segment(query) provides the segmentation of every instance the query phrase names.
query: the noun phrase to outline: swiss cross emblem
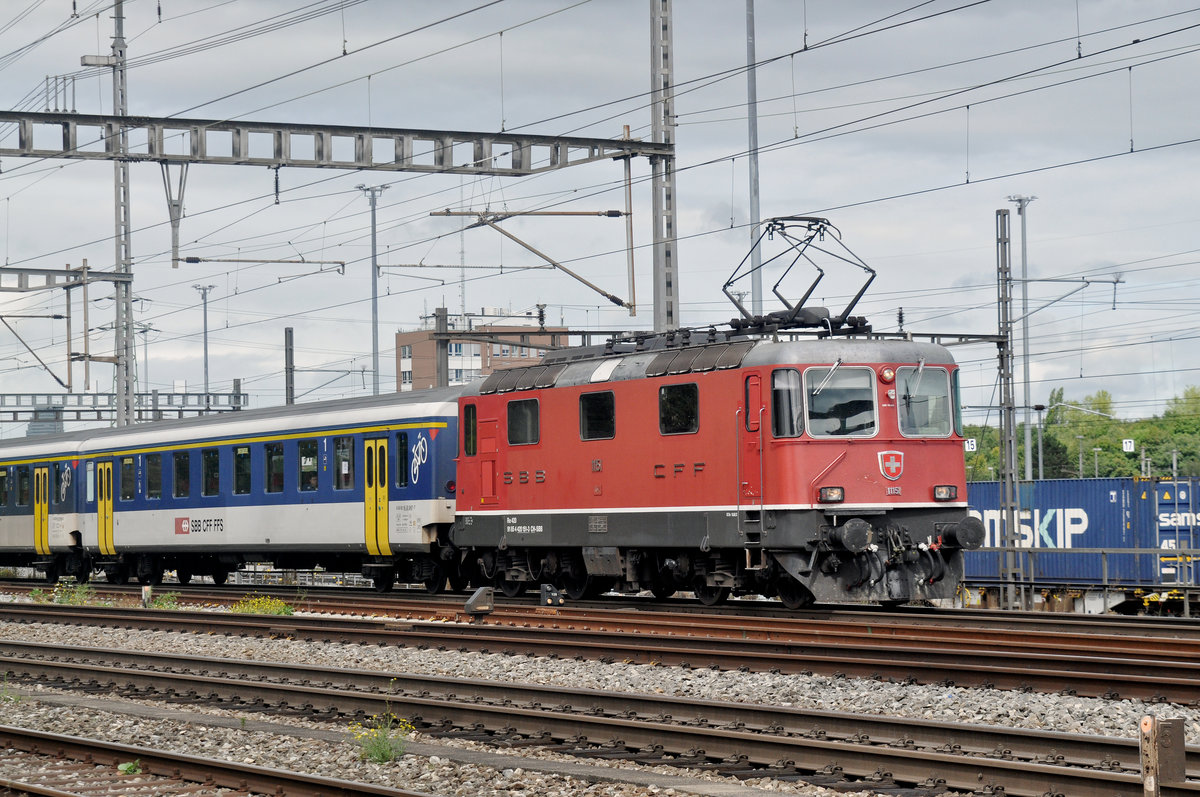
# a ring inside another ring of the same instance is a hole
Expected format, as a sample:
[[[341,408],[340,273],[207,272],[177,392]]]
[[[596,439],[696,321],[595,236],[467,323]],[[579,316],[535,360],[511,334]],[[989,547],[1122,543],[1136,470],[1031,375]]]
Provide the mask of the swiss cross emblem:
[[[886,478],[893,481],[899,479],[903,471],[903,452],[894,451],[882,451],[878,453],[879,464],[882,475]]]

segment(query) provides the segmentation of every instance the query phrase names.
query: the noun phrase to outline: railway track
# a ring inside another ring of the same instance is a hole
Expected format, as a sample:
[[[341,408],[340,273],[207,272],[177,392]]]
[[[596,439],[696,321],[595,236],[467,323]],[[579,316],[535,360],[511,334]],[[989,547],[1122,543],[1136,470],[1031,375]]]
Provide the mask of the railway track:
[[[583,756],[613,757],[714,769],[724,773],[828,782],[845,778],[882,789],[894,785],[920,790],[989,788],[1006,795],[1142,795],[1137,740],[847,714],[695,699],[377,672],[352,671],[226,659],[49,645],[0,643],[0,665],[13,681],[136,698],[295,714],[315,719],[340,720],[389,712],[408,718],[427,732],[515,745],[537,744]],[[1188,748],[1188,776],[1200,779],[1200,748]],[[1200,782],[1164,789],[1164,795],[1200,794]]]
[[[430,797],[426,794],[358,783],[164,751],[0,725],[0,791],[5,794],[67,797],[71,795],[134,794],[144,797],[176,797],[181,794],[202,797],[209,795],[273,795],[277,797],[353,797],[357,795],[374,795],[378,797]]]
[[[1116,635],[973,632],[959,628],[856,624],[841,621],[731,622],[727,618],[693,625],[676,618],[670,635],[657,617],[645,626],[621,612],[582,615],[540,608],[525,615],[487,623],[448,622],[462,617],[448,614],[438,620],[362,619],[328,616],[268,616],[186,611],[156,611],[18,603],[0,605],[0,619],[22,622],[43,622],[265,636],[286,636],[300,639],[570,657],[709,668],[804,673],[1033,691],[1190,704],[1200,702],[1200,655],[1196,639],[1184,637],[1124,638]]]

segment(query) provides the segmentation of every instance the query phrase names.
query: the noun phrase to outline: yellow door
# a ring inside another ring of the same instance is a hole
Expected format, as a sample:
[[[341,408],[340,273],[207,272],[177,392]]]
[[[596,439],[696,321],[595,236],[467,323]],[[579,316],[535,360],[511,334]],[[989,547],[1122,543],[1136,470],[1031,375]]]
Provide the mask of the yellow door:
[[[113,539],[113,510],[112,461],[97,463],[97,501],[99,544],[101,553],[105,555],[114,555],[115,551]]]
[[[390,556],[388,509],[388,441],[386,437],[364,440],[364,501],[365,541],[368,552],[375,556]]]
[[[49,478],[49,467],[34,467],[33,472],[34,525],[35,537],[35,550],[40,555],[46,555],[50,553],[48,538]]]

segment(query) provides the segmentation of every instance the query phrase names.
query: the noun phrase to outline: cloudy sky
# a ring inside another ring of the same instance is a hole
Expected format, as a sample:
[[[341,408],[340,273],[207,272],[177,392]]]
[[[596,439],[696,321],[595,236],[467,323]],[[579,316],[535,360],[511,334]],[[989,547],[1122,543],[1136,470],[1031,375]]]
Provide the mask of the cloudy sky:
[[[761,216],[824,215],[879,276],[857,309],[880,330],[896,330],[901,307],[906,331],[986,334],[996,332],[995,211],[1012,208],[1013,268],[1020,271],[1020,224],[1009,196],[1037,196],[1028,209],[1032,402],[1063,386],[1068,402],[1108,389],[1120,417],[1149,417],[1200,377],[1198,227],[1200,8],[1167,0],[886,1],[756,0]],[[622,166],[606,161],[524,179],[283,168],[276,202],[274,173],[262,167],[194,165],[187,176],[181,254],[251,263],[207,262],[171,269],[167,205],[157,164],[131,165],[134,266],[140,390],[202,385],[201,285],[209,285],[211,388],[226,391],[238,377],[256,407],[283,401],[283,328],[295,327],[298,391],[308,400],[370,391],[370,215],[360,184],[389,186],[379,199],[381,383],[395,385],[392,332],[416,328],[437,306],[479,314],[485,306],[523,314],[544,303],[549,321],[578,329],[648,328],[652,323],[648,163],[635,161],[636,317],[568,278],[489,229],[460,230],[461,220],[428,215],[439,209],[596,211],[623,208]],[[438,4],[393,0],[125,0],[130,113],[136,115],[609,137],[650,135],[649,0],[446,0]],[[691,326],[724,322],[734,314],[720,289],[749,246],[744,0],[675,0],[678,269],[681,323]],[[111,52],[112,0],[19,0],[0,10],[0,105],[14,111],[112,112],[111,70],[80,68],[80,56]],[[2,157],[0,163],[3,257],[9,267],[112,266],[112,163]],[[611,293],[628,299],[624,223],[613,218],[535,218],[508,220],[505,227]],[[0,293],[0,313],[60,379],[66,372],[64,322],[15,317],[64,312],[63,295]],[[9,330],[0,328],[0,383],[7,392],[57,391],[57,383]],[[995,348],[958,346],[972,421],[995,420]],[[831,268],[812,301],[839,309],[859,287],[862,272]],[[90,310],[93,353],[111,353],[113,303],[98,286]],[[309,265],[255,261],[347,261],[344,275]],[[112,390],[111,367],[93,366],[95,388]],[[803,272],[783,285],[795,297],[812,277]],[[0,145],[15,146],[15,129],[5,126]],[[0,435],[22,434],[24,425],[0,424]]]

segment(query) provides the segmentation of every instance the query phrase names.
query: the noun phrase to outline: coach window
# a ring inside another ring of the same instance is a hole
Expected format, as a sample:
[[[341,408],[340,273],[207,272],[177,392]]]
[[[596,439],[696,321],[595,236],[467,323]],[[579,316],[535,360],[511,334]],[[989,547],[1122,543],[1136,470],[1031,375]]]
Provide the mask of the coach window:
[[[661,434],[666,435],[694,433],[698,431],[698,385],[694,383],[661,386],[659,392],[659,417]]]
[[[157,453],[146,454],[145,471],[146,479],[145,492],[146,499],[160,499],[162,494],[162,455]]]
[[[187,498],[190,493],[190,452],[174,452],[173,457],[173,496],[177,498]]]
[[[783,369],[772,372],[772,432],[774,437],[797,437],[803,432],[803,406],[800,373],[794,369]]]
[[[0,508],[6,507],[9,502],[9,494],[10,490],[9,483],[8,470],[0,468]]]
[[[352,488],[354,484],[354,439],[348,436],[334,438],[334,462],[335,470],[334,489],[343,490]]]
[[[615,435],[615,404],[613,391],[584,394],[580,396],[579,405],[580,439],[585,440],[613,439]]]
[[[475,404],[466,404],[463,410],[463,420],[464,430],[463,434],[464,444],[464,455],[471,456],[477,454],[477,409]]]
[[[251,490],[251,452],[249,446],[236,446],[234,450],[234,480],[233,493],[238,494],[249,494]]]
[[[406,487],[408,484],[409,466],[409,437],[407,432],[401,432],[397,434],[396,441],[397,466],[395,469],[395,485],[398,487]],[[469,408],[474,409],[473,404]]]
[[[265,478],[264,488],[266,493],[278,493],[283,491],[284,477],[284,456],[282,443],[266,443],[264,446]]]
[[[318,486],[318,447],[317,440],[300,440],[298,445],[299,455],[299,483],[301,491],[315,491]]]
[[[135,461],[133,457],[122,457],[120,461],[120,499],[124,501],[132,500],[135,496],[136,492],[136,480]]]
[[[509,401],[507,407],[507,428],[508,444],[513,445],[525,445],[538,443],[540,438],[539,409],[538,401],[534,399]]]
[[[897,368],[895,383],[897,387],[897,406],[901,434],[908,437],[945,437],[950,435],[953,420],[949,374],[945,369],[920,365],[916,367],[909,366]]]
[[[870,436],[875,434],[876,428],[874,373],[870,368],[835,366],[811,368],[804,372],[809,433],[816,437],[837,436]]]
[[[212,448],[201,450],[201,466],[202,472],[201,476],[202,496],[215,496],[219,494],[220,488],[220,449]]]
[[[16,493],[16,506],[28,506],[30,502],[30,470],[28,465],[21,465],[16,468],[16,480],[17,484]]]

